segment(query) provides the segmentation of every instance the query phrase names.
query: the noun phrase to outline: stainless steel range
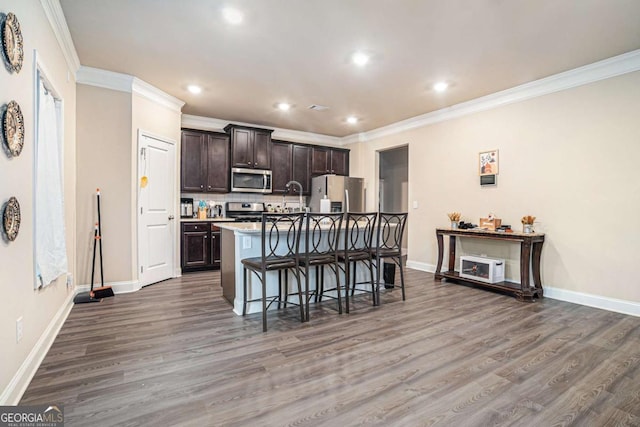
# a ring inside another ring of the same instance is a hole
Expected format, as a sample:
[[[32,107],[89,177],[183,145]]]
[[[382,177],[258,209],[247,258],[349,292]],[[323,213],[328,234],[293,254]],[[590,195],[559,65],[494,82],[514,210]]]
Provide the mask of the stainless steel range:
[[[226,202],[226,216],[230,218],[234,218],[236,222],[260,222],[262,219],[262,214],[265,210],[264,203],[233,202]]]

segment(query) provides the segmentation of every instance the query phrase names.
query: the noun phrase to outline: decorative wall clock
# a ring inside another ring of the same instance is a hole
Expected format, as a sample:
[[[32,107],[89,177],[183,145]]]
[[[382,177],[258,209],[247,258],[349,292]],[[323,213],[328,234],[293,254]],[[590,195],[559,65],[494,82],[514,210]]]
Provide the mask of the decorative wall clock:
[[[15,197],[11,197],[5,206],[3,214],[3,226],[8,240],[11,241],[15,240],[18,234],[19,230],[21,217],[20,210],[20,205]]]
[[[22,66],[24,53],[23,50],[23,38],[21,32],[20,25],[16,16],[12,13],[7,13],[2,29],[2,43],[5,56],[7,58],[9,67],[11,71],[20,72]]]
[[[20,155],[24,144],[24,121],[20,106],[14,101],[10,101],[4,114],[2,122],[3,130],[3,136],[9,150],[14,157]]]

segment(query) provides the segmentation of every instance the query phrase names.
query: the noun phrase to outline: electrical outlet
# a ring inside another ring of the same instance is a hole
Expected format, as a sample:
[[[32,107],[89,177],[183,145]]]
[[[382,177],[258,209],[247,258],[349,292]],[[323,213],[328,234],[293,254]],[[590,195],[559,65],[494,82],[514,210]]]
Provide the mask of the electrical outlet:
[[[413,202],[413,209],[418,209],[418,207],[419,205],[417,200],[416,200],[414,201]]]
[[[23,334],[23,319],[21,315],[16,321],[16,343],[18,343],[22,340]]]
[[[251,237],[249,236],[244,236],[243,239],[243,249],[250,249],[251,247]]]
[[[70,273],[68,273],[67,276],[66,284],[68,288],[74,287],[73,286],[73,275]]]

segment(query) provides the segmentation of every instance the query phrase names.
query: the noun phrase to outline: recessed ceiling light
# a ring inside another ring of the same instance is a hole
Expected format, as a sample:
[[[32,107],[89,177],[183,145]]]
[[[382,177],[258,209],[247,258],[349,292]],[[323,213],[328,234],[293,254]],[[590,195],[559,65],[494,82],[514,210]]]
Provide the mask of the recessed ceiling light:
[[[287,111],[290,110],[291,106],[290,104],[286,103],[282,102],[284,103],[279,103],[277,104],[277,108],[283,111]]]
[[[353,116],[348,116],[346,120],[348,124],[355,124],[359,121],[357,117]]]
[[[189,85],[187,88],[189,91],[190,92],[194,94],[198,94],[201,93],[202,90],[201,87],[200,87],[196,85]]]
[[[224,8],[222,12],[223,13],[223,17],[230,23],[236,25],[241,23],[243,19],[243,14],[239,10],[231,8]]]
[[[449,86],[447,82],[439,82],[433,85],[433,89],[437,92],[441,92],[445,91],[448,87]]]
[[[362,66],[366,65],[369,61],[369,55],[366,54],[362,52],[357,52],[352,55],[352,60],[357,66]]]

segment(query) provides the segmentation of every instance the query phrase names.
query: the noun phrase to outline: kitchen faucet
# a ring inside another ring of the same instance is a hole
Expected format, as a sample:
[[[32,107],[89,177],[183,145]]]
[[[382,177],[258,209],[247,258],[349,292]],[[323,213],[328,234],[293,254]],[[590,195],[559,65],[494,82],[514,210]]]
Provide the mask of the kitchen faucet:
[[[302,185],[298,181],[292,180],[285,185],[285,187],[286,191],[289,192],[291,188],[291,185],[295,185],[298,187],[299,195],[299,212],[304,212],[305,210],[302,193],[303,191]]]

